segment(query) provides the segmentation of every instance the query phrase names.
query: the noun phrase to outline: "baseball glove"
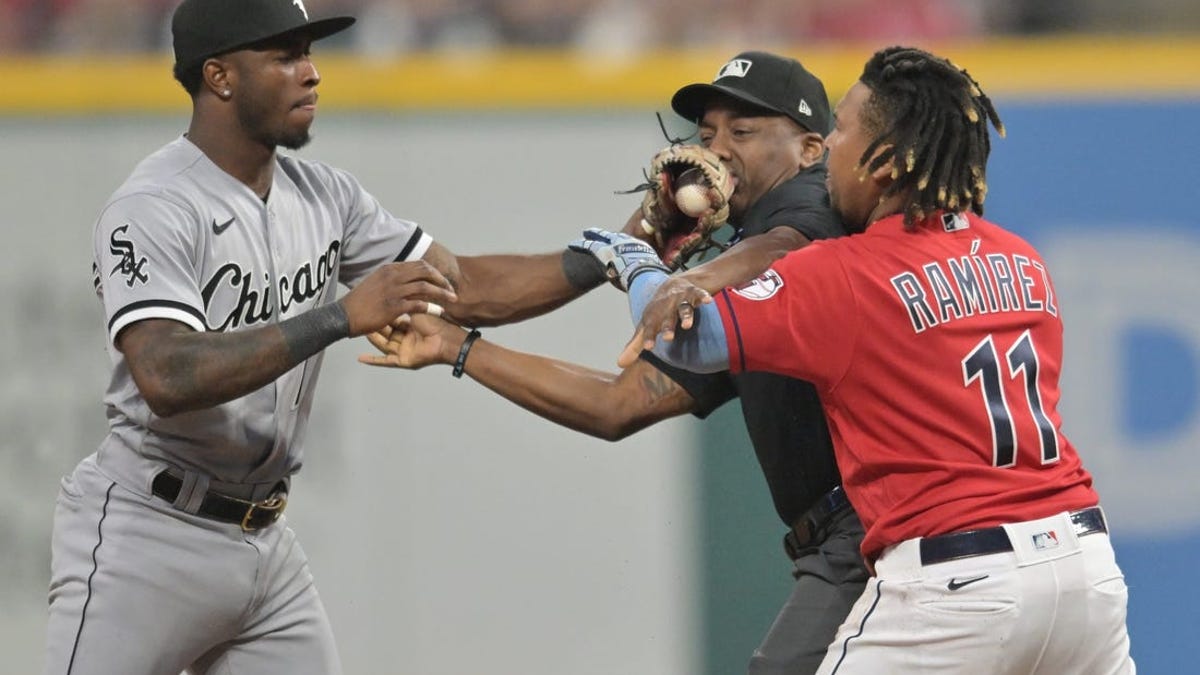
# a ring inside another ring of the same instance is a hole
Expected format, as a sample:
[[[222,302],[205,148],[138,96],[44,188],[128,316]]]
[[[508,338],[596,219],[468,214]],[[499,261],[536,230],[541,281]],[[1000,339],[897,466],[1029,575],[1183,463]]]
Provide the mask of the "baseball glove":
[[[725,224],[729,214],[729,199],[733,192],[733,180],[726,167],[714,153],[700,145],[672,144],[658,153],[652,160],[646,175],[647,182],[632,191],[646,190],[641,207],[643,230],[653,237],[656,249],[664,263],[673,270],[684,266],[687,261],[711,247],[720,246],[711,239],[716,231]],[[693,213],[701,211],[697,216],[690,215],[677,204],[676,194],[688,184],[698,184],[707,197],[707,209],[697,209],[695,204],[684,205]]]

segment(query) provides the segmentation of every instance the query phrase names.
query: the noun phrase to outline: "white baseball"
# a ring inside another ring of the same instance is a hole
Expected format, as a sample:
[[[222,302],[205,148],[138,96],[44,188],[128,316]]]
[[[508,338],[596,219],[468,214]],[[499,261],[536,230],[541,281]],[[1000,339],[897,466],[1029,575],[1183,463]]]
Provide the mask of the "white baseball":
[[[710,207],[706,186],[698,184],[689,184],[678,189],[675,193],[675,203],[679,210],[690,217],[698,217]]]

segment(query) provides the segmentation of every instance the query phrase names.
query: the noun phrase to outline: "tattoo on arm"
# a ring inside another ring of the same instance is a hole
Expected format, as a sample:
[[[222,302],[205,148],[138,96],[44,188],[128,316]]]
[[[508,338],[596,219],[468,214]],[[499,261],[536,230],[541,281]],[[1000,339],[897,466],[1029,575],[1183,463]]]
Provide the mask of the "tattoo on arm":
[[[676,415],[690,410],[695,403],[689,393],[674,380],[664,373],[656,368],[650,367],[641,377],[641,388],[645,395],[647,404],[653,406],[659,406],[666,402],[674,403],[670,408]]]
[[[137,386],[155,414],[164,416],[211,407],[238,398],[266,385],[336,340],[348,336],[349,326],[345,311],[338,302],[305,313],[276,325],[232,333],[195,332],[171,320],[151,320],[132,325],[118,337],[118,346],[125,354]]]

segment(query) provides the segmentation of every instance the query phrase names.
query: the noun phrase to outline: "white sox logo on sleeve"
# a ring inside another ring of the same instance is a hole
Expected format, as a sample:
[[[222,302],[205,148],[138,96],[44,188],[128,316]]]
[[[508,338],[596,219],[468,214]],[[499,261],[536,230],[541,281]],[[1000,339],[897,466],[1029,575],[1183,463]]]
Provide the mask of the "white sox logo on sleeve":
[[[775,270],[769,269],[758,277],[732,290],[736,293],[750,300],[760,301],[768,299],[775,295],[784,285],[783,280]]]
[[[117,234],[123,234],[128,231],[130,225],[126,224],[115,229],[110,236],[110,252],[121,257],[110,272],[109,277],[119,273],[125,276],[127,286],[132,288],[135,283],[145,283],[150,279],[144,269],[148,259],[144,256],[139,259],[132,241],[126,238],[119,238]]]

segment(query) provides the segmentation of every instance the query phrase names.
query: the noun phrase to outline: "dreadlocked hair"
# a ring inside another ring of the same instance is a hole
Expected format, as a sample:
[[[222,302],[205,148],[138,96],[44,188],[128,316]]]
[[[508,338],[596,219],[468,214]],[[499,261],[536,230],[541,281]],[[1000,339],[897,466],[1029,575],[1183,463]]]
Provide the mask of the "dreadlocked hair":
[[[990,149],[988,119],[1002,138],[1006,133],[990,99],[968,73],[947,60],[916,48],[890,47],[879,51],[869,60],[860,79],[872,91],[861,118],[867,129],[877,134],[858,162],[869,174],[891,161],[893,182],[883,193],[881,200],[897,194],[908,195],[903,211],[905,227],[910,228],[937,210],[960,212],[970,209],[981,216],[987,192],[986,165]]]

